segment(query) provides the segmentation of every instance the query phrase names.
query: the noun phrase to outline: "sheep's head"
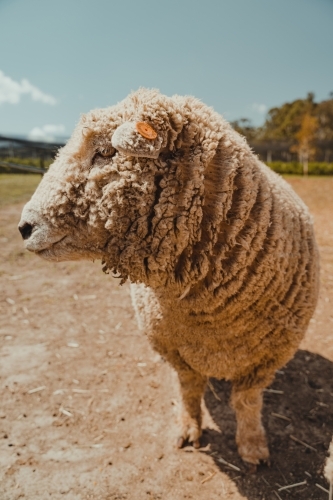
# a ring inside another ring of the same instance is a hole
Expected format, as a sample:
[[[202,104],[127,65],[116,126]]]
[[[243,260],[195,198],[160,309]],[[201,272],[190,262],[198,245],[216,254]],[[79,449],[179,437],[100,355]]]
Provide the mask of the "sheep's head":
[[[178,97],[168,98],[153,90],[141,89],[114,107],[95,111],[83,116],[67,145],[59,152],[55,161],[45,175],[32,198],[24,208],[19,226],[27,249],[48,260],[102,259],[105,270],[110,269],[125,278],[129,276],[132,280],[148,282],[154,277],[160,281],[162,274],[170,279],[182,279],[178,261],[183,259],[189,245],[199,239],[202,214],[201,204],[204,166],[214,154],[219,136],[192,120],[188,100]],[[198,108],[203,107],[200,102],[190,98]]]

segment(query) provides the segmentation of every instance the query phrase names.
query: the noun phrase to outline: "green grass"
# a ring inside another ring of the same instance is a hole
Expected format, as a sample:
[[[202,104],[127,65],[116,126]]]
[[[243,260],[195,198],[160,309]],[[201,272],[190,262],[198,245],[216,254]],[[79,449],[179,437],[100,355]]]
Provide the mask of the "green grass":
[[[266,163],[271,169],[280,174],[290,174],[303,175],[303,167],[301,163],[295,162],[288,162],[277,161]],[[309,162],[308,169],[308,174],[312,176],[313,175],[333,175],[333,163],[321,162]]]
[[[28,201],[38,185],[42,177],[38,174],[0,174],[0,206],[16,203],[22,203]]]
[[[2,159],[4,162],[13,163],[32,166],[39,167],[37,168],[41,167],[41,162],[39,158],[29,158],[11,157],[7,157]],[[45,159],[44,162],[44,168],[48,168],[50,165],[54,160],[52,159]]]

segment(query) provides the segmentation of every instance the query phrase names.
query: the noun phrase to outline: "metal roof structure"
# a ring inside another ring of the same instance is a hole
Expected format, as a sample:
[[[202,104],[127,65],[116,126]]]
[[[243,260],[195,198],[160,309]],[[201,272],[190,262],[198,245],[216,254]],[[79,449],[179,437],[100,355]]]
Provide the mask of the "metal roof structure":
[[[65,143],[58,143],[38,141],[32,141],[27,139],[0,135],[0,167],[2,172],[20,171],[24,171],[34,173],[39,173],[43,174],[46,170],[45,165],[45,161],[49,161],[53,159],[59,148],[63,147]],[[35,165],[25,164],[30,162],[29,161]],[[17,160],[22,160],[23,163],[19,162]]]

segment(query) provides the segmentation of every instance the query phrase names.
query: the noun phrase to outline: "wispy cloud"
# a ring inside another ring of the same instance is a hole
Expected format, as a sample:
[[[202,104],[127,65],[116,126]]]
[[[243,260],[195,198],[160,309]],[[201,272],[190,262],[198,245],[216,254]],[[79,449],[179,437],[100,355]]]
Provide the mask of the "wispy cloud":
[[[22,95],[26,94],[30,96],[32,100],[41,102],[46,104],[53,105],[57,103],[56,99],[54,97],[43,92],[40,89],[33,85],[25,78],[18,82],[7,76],[0,69],[0,105],[5,102],[12,104],[16,104],[20,102]]]
[[[267,106],[264,104],[257,103],[253,103],[252,105],[252,109],[261,114],[265,114],[267,110]]]
[[[57,136],[61,136],[65,133],[65,129],[64,125],[56,125],[48,124],[50,125],[45,125],[41,127],[35,127],[29,132],[28,137],[29,139],[34,140],[39,140],[51,142],[55,140]]]

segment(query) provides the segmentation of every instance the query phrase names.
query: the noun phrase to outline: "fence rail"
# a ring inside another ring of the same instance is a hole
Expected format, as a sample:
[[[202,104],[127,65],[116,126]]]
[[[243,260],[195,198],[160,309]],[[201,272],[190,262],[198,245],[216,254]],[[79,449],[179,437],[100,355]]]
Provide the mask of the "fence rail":
[[[65,145],[63,142],[59,142],[55,143],[51,142],[36,141],[25,139],[6,136],[0,135],[0,141],[4,143],[22,145],[35,149],[43,151],[53,151]]]
[[[0,167],[3,167],[11,169],[24,171],[32,173],[38,173],[42,175],[46,172],[46,169],[27,165],[13,163],[5,162],[0,160]]]
[[[19,171],[42,174],[46,171],[46,167],[52,162],[57,152],[65,144],[60,142],[54,143],[39,141],[32,141],[27,139],[5,136],[0,134],[0,166],[2,172],[9,171],[14,173]]]

